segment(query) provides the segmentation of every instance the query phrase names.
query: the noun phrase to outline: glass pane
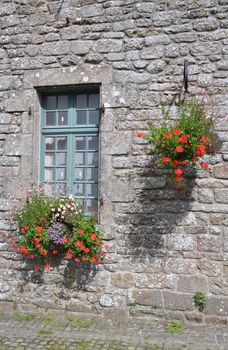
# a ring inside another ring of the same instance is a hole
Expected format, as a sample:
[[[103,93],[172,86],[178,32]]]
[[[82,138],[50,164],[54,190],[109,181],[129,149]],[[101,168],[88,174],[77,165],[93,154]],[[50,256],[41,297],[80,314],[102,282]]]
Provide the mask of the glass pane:
[[[66,111],[61,111],[59,112],[58,113],[58,125],[67,125],[68,123],[68,112]]]
[[[98,185],[96,184],[89,184],[85,185],[87,186],[87,196],[92,197],[97,197],[98,193]]]
[[[60,95],[62,96],[58,96],[58,108],[59,110],[64,109],[68,109],[68,96],[66,95]]]
[[[56,156],[56,166],[65,165],[66,165],[66,154],[67,156],[66,152],[62,153],[57,153]]]
[[[79,109],[87,108],[87,95],[85,94],[80,94],[82,95],[77,95],[76,100],[76,108]]]
[[[77,111],[77,117],[76,124],[78,125],[87,124],[87,120],[86,115],[87,115],[87,111]]]
[[[67,148],[67,138],[65,137],[59,137],[57,140],[57,150],[66,150]]]
[[[93,181],[97,182],[98,180],[98,168],[87,168],[87,180],[89,181]]]
[[[47,96],[47,110],[56,110],[56,96]]]
[[[76,150],[85,150],[86,148],[86,137],[76,137]]]
[[[58,181],[62,180],[62,181],[66,180],[66,168],[57,168],[56,171],[56,180]]]
[[[99,108],[99,95],[97,94],[90,94],[89,97],[89,108]]]
[[[56,112],[46,112],[46,125],[56,125]]]
[[[89,111],[89,124],[99,125],[99,111],[97,110],[92,110],[94,111]]]
[[[62,196],[66,195],[67,191],[67,187],[66,183],[56,183],[55,191],[55,195]]]
[[[88,149],[91,150],[98,150],[99,143],[99,139],[98,136],[89,136],[88,139]]]
[[[45,140],[46,150],[55,150],[55,139],[54,137],[50,138],[51,137],[46,137]]]
[[[55,162],[55,154],[53,153],[46,153],[45,156],[45,166],[54,166]]]
[[[86,201],[87,207],[87,213],[89,214],[93,214],[91,215],[97,214],[98,208],[98,203],[97,199],[93,200],[95,199],[89,199]]]
[[[98,152],[94,153],[88,153],[87,156],[88,165],[91,165],[98,166],[99,156]]]
[[[54,170],[56,169],[46,168],[45,169],[45,182],[50,182],[54,180]]]
[[[84,168],[75,168],[75,181],[85,181],[86,179],[86,174],[85,176],[86,169]]]
[[[85,165],[86,163],[86,153],[75,153],[75,165],[77,166],[81,165]]]
[[[83,184],[78,183],[76,184],[75,185],[75,196],[85,196],[85,185]]]

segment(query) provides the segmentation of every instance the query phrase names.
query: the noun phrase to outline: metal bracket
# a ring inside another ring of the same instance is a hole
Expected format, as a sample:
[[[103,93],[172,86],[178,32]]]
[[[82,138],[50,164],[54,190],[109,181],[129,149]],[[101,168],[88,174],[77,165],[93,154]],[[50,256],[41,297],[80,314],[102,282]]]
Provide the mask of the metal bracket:
[[[188,91],[188,61],[186,60],[184,60],[184,71],[183,75],[184,81],[184,88],[186,94]]]

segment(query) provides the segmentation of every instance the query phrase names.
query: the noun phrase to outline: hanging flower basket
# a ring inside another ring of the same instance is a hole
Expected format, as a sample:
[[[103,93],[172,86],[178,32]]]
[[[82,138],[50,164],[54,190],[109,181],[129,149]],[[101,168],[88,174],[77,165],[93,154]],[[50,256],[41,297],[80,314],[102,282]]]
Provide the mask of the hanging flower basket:
[[[214,133],[214,122],[212,118],[208,118],[206,115],[203,104],[192,100],[192,101],[185,102],[180,106],[178,120],[172,123],[170,120],[164,122],[164,125],[158,127],[153,125],[151,126],[147,135],[145,136],[140,131],[137,135],[137,137],[146,139],[152,146],[153,154],[157,156],[157,160],[156,165],[162,169],[170,169],[169,173],[175,184],[177,189],[182,189],[186,188],[188,175],[196,173],[197,169],[203,169],[207,171],[209,168],[208,164],[203,157],[207,154],[214,153],[218,145],[218,143]]]
[[[45,269],[51,269],[51,260],[55,257],[60,259],[64,258],[76,263],[85,262],[96,265],[100,263],[106,252],[107,245],[103,243],[102,235],[100,231],[96,229],[94,220],[83,215],[80,209],[80,205],[71,197],[65,199],[59,198],[55,199],[41,196],[34,196],[23,208],[17,215],[17,219],[21,229],[19,235],[11,247],[28,259],[36,262],[35,270],[38,271],[41,263]]]

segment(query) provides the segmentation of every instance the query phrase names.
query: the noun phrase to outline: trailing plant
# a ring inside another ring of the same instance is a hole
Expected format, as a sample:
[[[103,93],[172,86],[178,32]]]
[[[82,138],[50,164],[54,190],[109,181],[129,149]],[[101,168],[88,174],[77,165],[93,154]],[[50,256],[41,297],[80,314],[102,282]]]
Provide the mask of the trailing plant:
[[[177,121],[172,123],[168,120],[164,120],[164,125],[158,127],[153,125],[151,126],[147,135],[145,137],[143,133],[139,133],[136,135],[140,138],[144,137],[153,147],[153,153],[157,156],[157,160],[156,164],[163,169],[170,169],[170,174],[178,189],[183,189],[186,185],[186,180],[184,176],[188,170],[195,171],[200,168],[208,171],[208,165],[203,158],[206,154],[214,152],[218,146],[217,140],[214,133],[214,122],[212,118],[208,118],[205,112],[203,104],[193,100],[181,104],[179,108],[179,113]]]
[[[185,329],[185,327],[181,321],[177,320],[173,320],[173,322],[172,320],[168,326],[167,325],[166,332],[171,334],[173,335],[174,334],[182,333]]]
[[[38,261],[43,263],[45,269],[50,269],[51,265],[48,258],[59,257],[71,260],[77,263],[84,262],[97,265],[101,262],[106,253],[107,245],[103,243],[102,233],[96,228],[94,218],[86,217],[81,212],[79,203],[75,202],[73,197],[63,198],[47,198],[43,196],[34,196],[29,203],[26,203],[22,210],[16,215],[20,226],[20,233],[16,241],[10,246],[30,260]],[[35,265],[35,271],[39,270],[41,266]]]
[[[198,309],[198,310],[202,312],[205,308],[207,304],[207,301],[203,293],[201,292],[196,292],[193,298],[195,303],[195,305]]]

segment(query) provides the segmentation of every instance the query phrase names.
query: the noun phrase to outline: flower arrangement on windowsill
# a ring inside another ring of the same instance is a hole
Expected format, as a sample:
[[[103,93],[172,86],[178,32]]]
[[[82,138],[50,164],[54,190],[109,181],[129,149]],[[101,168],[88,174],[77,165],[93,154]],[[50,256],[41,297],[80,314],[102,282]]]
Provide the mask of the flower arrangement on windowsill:
[[[165,121],[164,125],[158,127],[151,124],[148,134],[145,136],[141,131],[137,135],[138,138],[145,138],[153,147],[153,154],[155,154],[157,158],[156,165],[162,169],[170,169],[169,173],[176,186],[176,190],[184,191],[187,186],[187,180],[185,175],[192,172],[196,172],[200,168],[205,170],[209,169],[208,163],[204,161],[203,157],[207,154],[214,153],[218,146],[218,141],[213,131],[214,127],[214,122],[212,118],[208,118],[206,115],[203,104],[193,100],[182,103],[179,109],[179,115],[177,121],[172,123],[168,120]]]
[[[85,217],[81,212],[79,203],[75,202],[73,197],[53,199],[42,196],[34,196],[23,208],[17,215],[18,222],[21,228],[19,235],[11,247],[28,259],[36,262],[35,271],[38,272],[40,268],[40,263],[47,270],[52,267],[49,261],[54,257],[64,258],[68,260],[77,263],[84,262],[96,265],[100,263],[105,255],[108,245],[104,244],[101,232],[96,229],[93,218]]]

